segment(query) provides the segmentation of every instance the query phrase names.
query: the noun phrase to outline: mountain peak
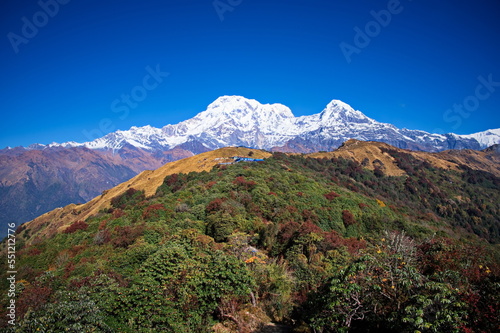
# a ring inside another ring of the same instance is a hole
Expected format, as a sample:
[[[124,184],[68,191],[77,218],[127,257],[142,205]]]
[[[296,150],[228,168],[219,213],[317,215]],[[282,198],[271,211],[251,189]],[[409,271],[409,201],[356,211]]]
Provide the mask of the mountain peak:
[[[361,112],[353,109],[350,105],[340,100],[333,99],[321,113],[319,117],[323,120],[333,124],[345,123],[343,124],[352,123],[371,123],[375,121],[365,115]]]
[[[334,99],[327,105],[326,109],[327,108],[344,109],[352,109],[352,107],[348,104],[340,100]]]
[[[226,95],[218,98],[208,106],[206,111],[216,112],[217,113],[234,114],[234,111],[244,111],[245,114],[252,113],[268,113],[269,111],[278,115],[283,118],[292,118],[294,116],[290,109],[284,105],[279,103],[271,104],[262,104],[254,99],[250,99],[240,96],[235,95],[231,96]]]
[[[252,106],[256,104],[261,104],[255,100],[251,99],[248,99],[242,96],[232,95],[234,96],[225,95],[217,98],[215,101],[208,105],[207,110],[216,109],[220,109],[223,107],[240,106],[246,104],[250,106]]]

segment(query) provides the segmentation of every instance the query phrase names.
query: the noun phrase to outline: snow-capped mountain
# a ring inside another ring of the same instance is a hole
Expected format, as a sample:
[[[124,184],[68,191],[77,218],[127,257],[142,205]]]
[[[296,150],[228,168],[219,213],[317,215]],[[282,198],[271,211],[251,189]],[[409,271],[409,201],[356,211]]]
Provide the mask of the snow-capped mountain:
[[[443,135],[416,130],[400,129],[390,124],[377,122],[343,102],[338,100],[332,100],[321,113],[308,116],[295,117],[289,108],[281,104],[262,104],[255,100],[237,96],[222,96],[209,105],[206,110],[187,120],[174,125],[166,125],[162,129],[149,126],[133,127],[126,131],[117,131],[90,142],[81,143],[69,142],[61,144],[54,143],[48,146],[58,146],[69,147],[84,146],[91,149],[107,149],[118,150],[125,146],[129,146],[154,151],[167,151],[179,146],[185,145],[198,148],[192,149],[193,154],[205,150],[227,146],[245,146],[262,149],[304,152],[335,149],[348,139],[354,139],[386,142],[397,147],[417,150],[434,151],[465,148],[480,149],[500,142],[500,129],[468,135],[447,134]],[[33,149],[40,149],[44,145],[38,145]]]
[[[222,96],[208,106],[207,110],[200,113],[193,118],[175,125],[167,125],[161,129],[172,146],[195,140],[200,142],[208,148],[212,149],[230,145],[243,145],[261,148],[269,148],[282,144],[297,135],[297,129],[294,123],[295,118],[290,109],[282,104],[261,104],[257,101],[237,96]]]
[[[500,143],[500,128],[498,129],[491,129],[486,131],[468,135],[461,135],[461,137],[466,138],[474,139],[478,141],[482,147],[488,147]]]

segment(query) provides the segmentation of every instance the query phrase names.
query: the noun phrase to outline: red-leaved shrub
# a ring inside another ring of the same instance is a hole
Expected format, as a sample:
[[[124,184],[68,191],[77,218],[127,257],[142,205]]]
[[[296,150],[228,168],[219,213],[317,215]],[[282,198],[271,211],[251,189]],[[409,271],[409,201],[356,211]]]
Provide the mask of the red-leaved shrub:
[[[343,210],[342,213],[342,219],[345,227],[347,227],[356,223],[356,221],[352,213],[348,210]]]
[[[77,221],[70,226],[64,230],[64,233],[69,234],[73,233],[79,230],[85,230],[88,228],[88,224],[83,221]]]
[[[333,191],[325,194],[324,193],[324,197],[328,200],[331,201],[336,198],[340,196],[340,195]]]

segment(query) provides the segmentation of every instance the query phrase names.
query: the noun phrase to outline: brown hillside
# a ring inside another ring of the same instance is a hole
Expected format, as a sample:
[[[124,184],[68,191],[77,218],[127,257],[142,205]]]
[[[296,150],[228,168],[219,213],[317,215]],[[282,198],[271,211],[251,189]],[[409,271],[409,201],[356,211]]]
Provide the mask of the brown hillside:
[[[340,147],[336,151],[324,153],[315,153],[307,156],[318,158],[327,158],[340,157],[354,160],[366,168],[373,170],[377,167],[381,169],[387,176],[401,176],[406,173],[396,165],[396,160],[384,150],[391,150],[410,154],[419,159],[424,159],[434,166],[440,168],[458,170],[458,164],[444,160],[438,156],[438,154],[410,151],[397,148],[385,143],[368,141],[360,141],[352,139],[347,141]]]
[[[249,156],[250,153],[253,158],[267,158],[272,154],[260,150],[238,147],[228,147],[197,155],[173,162],[168,163],[153,171],[145,171],[131,179],[112,188],[104,192],[99,196],[84,204],[80,205],[71,204],[62,208],[58,208],[43,215],[25,224],[24,227],[31,230],[30,234],[33,235],[28,242],[35,242],[39,239],[53,236],[54,234],[63,230],[69,225],[77,221],[86,219],[102,210],[110,207],[110,203],[112,198],[124,193],[127,189],[132,188],[139,190],[144,190],[147,197],[155,194],[156,190],[163,182],[166,176],[176,173],[183,173],[207,171],[211,170],[216,164],[232,161],[231,157],[236,156]]]
[[[482,151],[478,151],[468,149],[464,150],[452,150],[444,151],[437,154],[442,158],[458,164],[466,165],[473,169],[486,171],[500,177],[500,155],[498,152],[488,149]]]
[[[395,163],[395,159],[387,153],[383,152],[381,148],[385,148],[398,149],[384,143],[359,141],[351,139],[347,141],[340,147],[336,150],[332,152],[322,153],[315,153],[307,155],[314,158],[338,158],[340,157],[353,160],[361,164],[372,171],[377,165],[386,175],[395,176],[400,176],[405,174],[404,170],[399,169]]]
[[[500,154],[494,150],[488,149],[481,151],[477,151],[468,149],[460,150],[450,150],[437,153],[433,153],[400,149],[381,142],[361,141],[352,139],[347,141],[335,151],[324,153],[314,153],[306,156],[317,158],[326,158],[341,157],[351,159],[361,164],[365,167],[372,170],[377,166],[387,175],[392,176],[400,176],[406,173],[397,166],[393,157],[385,151],[390,150],[409,154],[418,159],[426,161],[435,167],[443,169],[460,171],[460,165],[464,165],[476,170],[480,170],[488,172],[500,177]]]

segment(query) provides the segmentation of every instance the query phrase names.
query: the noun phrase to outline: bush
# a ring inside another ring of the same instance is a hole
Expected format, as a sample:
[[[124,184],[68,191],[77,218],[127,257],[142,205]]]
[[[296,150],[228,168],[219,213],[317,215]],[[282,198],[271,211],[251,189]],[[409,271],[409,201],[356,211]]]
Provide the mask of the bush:
[[[352,213],[348,210],[343,210],[342,213],[342,219],[345,227],[347,227],[349,226],[357,223]]]
[[[327,200],[331,201],[338,197],[340,197],[340,195],[333,191],[331,192],[330,192],[326,194],[324,194],[324,196]]]
[[[15,332],[72,332],[76,333],[87,332],[113,332],[104,321],[104,315],[93,300],[88,296],[82,293],[71,292],[66,290],[60,290],[55,295],[55,302],[46,304],[37,311],[29,311],[23,319],[18,324]]]
[[[69,234],[73,233],[79,230],[85,230],[88,228],[88,224],[83,221],[77,221],[70,226],[64,230],[64,233]]]
[[[207,214],[219,211],[223,208],[222,207],[223,202],[227,199],[223,198],[218,198],[213,200],[209,203],[208,203],[205,210]]]
[[[103,230],[99,230],[96,235],[95,235],[93,240],[95,245],[101,245],[105,244],[109,242],[111,238],[111,234],[110,234],[109,230],[105,229]]]
[[[242,176],[238,176],[233,182],[238,188],[243,189],[249,191],[253,189],[257,185],[256,182],[252,181],[248,181]]]
[[[158,219],[160,216],[161,211],[165,211],[166,210],[163,204],[154,204],[145,208],[142,215],[143,219],[149,219],[153,218],[154,219]]]
[[[116,247],[126,248],[130,245],[134,243],[137,238],[142,235],[144,228],[143,226],[134,227],[128,226],[120,227],[122,226],[116,226],[113,233],[113,237],[111,243]]]
[[[112,207],[117,208],[123,209],[130,205],[136,204],[137,203],[145,199],[144,191],[139,191],[133,188],[129,188],[126,192],[111,199],[111,203]]]

